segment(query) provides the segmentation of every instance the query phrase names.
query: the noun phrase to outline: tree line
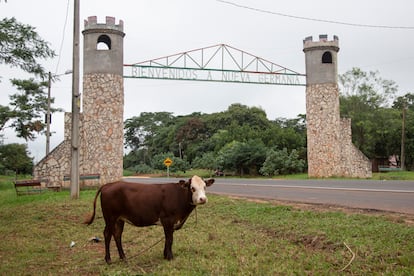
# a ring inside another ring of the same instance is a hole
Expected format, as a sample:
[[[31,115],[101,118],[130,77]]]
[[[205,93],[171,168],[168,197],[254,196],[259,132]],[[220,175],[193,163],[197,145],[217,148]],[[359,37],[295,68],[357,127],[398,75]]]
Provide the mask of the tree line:
[[[125,144],[131,151],[124,157],[124,166],[138,172],[145,172],[152,169],[163,169],[163,160],[167,157],[173,158],[174,165],[170,169],[185,170],[192,167],[216,170],[225,170],[239,175],[252,174],[274,175],[280,168],[269,165],[281,155],[280,161],[292,163],[288,167],[289,172],[301,172],[305,169],[306,149],[306,129],[304,123],[304,115],[294,119],[282,119],[271,121],[267,119],[265,111],[257,107],[250,107],[239,104],[232,104],[226,111],[209,114],[194,113],[184,116],[175,116],[168,112],[142,113],[138,116],[125,120]],[[267,162],[269,166],[262,166]],[[274,155],[268,155],[270,151]]]

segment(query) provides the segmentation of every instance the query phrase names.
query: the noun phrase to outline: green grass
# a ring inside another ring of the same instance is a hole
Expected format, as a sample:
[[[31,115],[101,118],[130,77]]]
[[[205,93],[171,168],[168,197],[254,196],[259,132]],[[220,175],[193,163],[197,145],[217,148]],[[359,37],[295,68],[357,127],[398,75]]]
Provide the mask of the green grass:
[[[373,175],[372,179],[379,180],[414,180],[414,171],[398,171],[396,172],[389,172],[377,173],[373,173]]]
[[[159,275],[320,275],[341,274],[340,270],[348,264],[352,256],[344,243],[357,255],[345,270],[345,274],[366,275],[414,275],[414,227],[396,216],[380,215],[350,214],[341,212],[301,210],[292,206],[278,205],[268,202],[256,202],[219,196],[209,195],[209,204],[197,208],[197,216],[193,213],[183,228],[175,233],[173,249],[176,258],[170,262],[163,260],[163,241],[151,247],[163,237],[162,227],[137,228],[126,224],[123,240],[128,262],[119,261],[114,243],[110,246],[114,264],[105,265],[103,242],[95,243],[88,240],[96,236],[102,239],[104,225],[99,203],[97,216],[94,223],[87,227],[81,223],[92,210],[92,201],[96,191],[81,191],[80,200],[71,200],[68,192],[48,192],[38,195],[16,196],[10,179],[0,178],[0,234],[3,240],[0,244],[0,275],[138,275],[142,274]],[[70,247],[71,241],[75,241],[75,247]]]
[[[375,180],[414,180],[414,171],[398,171],[396,172],[391,172],[373,173],[370,179]],[[185,172],[181,172],[170,173],[170,177],[176,177],[189,178],[194,175],[198,175],[205,178],[214,177],[213,172],[209,170],[201,169],[191,169]],[[307,173],[300,173],[302,174],[282,175],[272,177],[278,179],[288,179],[301,180],[305,180],[309,179]],[[135,172],[124,170],[124,176],[133,176]],[[166,176],[166,171],[159,171],[155,174],[161,176]],[[255,176],[255,178],[269,178],[267,177],[259,176]],[[239,176],[232,176],[236,178],[239,178]],[[341,179],[340,177],[336,179]]]

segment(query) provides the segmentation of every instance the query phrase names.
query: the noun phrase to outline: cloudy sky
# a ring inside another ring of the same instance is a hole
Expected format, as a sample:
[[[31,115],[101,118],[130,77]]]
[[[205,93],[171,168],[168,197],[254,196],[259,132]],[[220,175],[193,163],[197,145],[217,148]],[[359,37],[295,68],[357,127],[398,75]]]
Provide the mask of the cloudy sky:
[[[83,27],[83,20],[90,16],[97,16],[100,23],[105,22],[105,16],[115,16],[117,24],[120,19],[124,21],[124,63],[129,64],[223,43],[237,48],[301,73],[305,73],[304,55],[302,51],[302,40],[308,36],[313,36],[315,41],[319,34],[328,34],[330,39],[335,35],[339,36],[340,49],[338,60],[338,70],[341,75],[356,66],[365,71],[379,71],[381,77],[394,81],[399,85],[399,94],[414,93],[414,16],[414,2],[409,0],[357,0],[338,1],[322,0],[305,1],[295,0],[285,1],[263,0],[230,0],[226,1],[208,0],[125,0],[118,1],[94,0],[80,1],[81,31]],[[168,111],[178,115],[189,114],[193,112],[213,113],[225,110],[232,103],[261,107],[265,110],[269,119],[281,117],[292,118],[305,113],[305,87],[282,86],[133,79],[125,79],[125,119],[146,112]],[[20,22],[34,26],[41,37],[48,41],[59,57],[42,63],[45,68],[55,74],[61,74],[72,67],[73,0],[10,0],[6,2],[0,0],[0,17],[14,17]],[[52,84],[52,94],[56,99],[56,106],[71,111],[71,75],[63,75],[60,81]],[[10,87],[8,79],[28,77],[17,70],[1,65],[0,99],[2,104],[8,104],[8,95],[16,92]],[[63,140],[63,114],[55,114],[51,128],[54,133],[51,139],[52,148]],[[29,142],[29,149],[37,162],[45,154],[45,137],[41,136],[34,142]],[[12,131],[6,131],[4,143],[25,142],[24,140],[16,140]]]

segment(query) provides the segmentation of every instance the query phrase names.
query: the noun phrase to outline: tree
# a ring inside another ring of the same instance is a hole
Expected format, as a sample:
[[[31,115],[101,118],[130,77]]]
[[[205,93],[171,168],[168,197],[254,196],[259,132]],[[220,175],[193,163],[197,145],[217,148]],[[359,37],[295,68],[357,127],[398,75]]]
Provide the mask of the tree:
[[[397,112],[401,112],[401,146],[400,150],[401,168],[405,168],[412,169],[414,168],[414,94],[408,92],[406,95],[398,97],[393,103],[393,107]]]
[[[16,87],[19,92],[10,96],[10,106],[13,108],[1,106],[0,109],[0,130],[4,129],[7,122],[12,121],[10,127],[14,128],[18,137],[23,138],[26,140],[34,140],[36,131],[38,133],[44,129],[45,125],[41,120],[43,116],[47,111],[47,95],[44,90],[48,86],[47,82],[37,82],[33,79],[23,80],[12,79],[11,82]],[[61,109],[51,108],[52,113],[60,110]],[[51,98],[51,103],[53,103],[55,99]]]
[[[5,18],[0,21],[0,64],[5,64],[14,67],[18,67],[27,72],[46,78],[46,71],[37,60],[51,58],[55,56],[54,51],[49,48],[49,44],[40,37],[32,26],[20,23],[14,18]]]
[[[40,59],[53,58],[55,55],[54,51],[50,49],[48,43],[43,40],[37,33],[34,27],[17,22],[15,18],[0,20],[0,64],[16,67],[43,79],[47,78],[47,74],[39,62]],[[12,84],[21,92],[10,96],[12,107],[0,105],[0,130],[3,130],[9,120],[13,121],[10,127],[15,128],[18,137],[21,137],[27,140],[32,140],[35,136],[34,132],[39,132],[43,129],[44,125],[39,119],[42,113],[46,111],[46,97],[43,91],[48,85],[43,81],[36,81],[32,78],[28,80],[19,80],[15,79],[11,80]],[[55,108],[52,112],[57,111]]]
[[[398,87],[394,81],[381,78],[378,71],[365,72],[358,68],[353,68],[352,70],[348,71],[342,75],[339,75],[339,82],[341,89],[341,95],[347,97],[356,96],[361,98],[366,104],[372,108],[383,107],[389,106],[392,102],[393,98],[398,90]]]
[[[13,171],[17,174],[19,173],[28,174],[32,173],[33,162],[32,158],[28,154],[27,146],[23,144],[18,144],[14,143],[12,144],[0,145],[0,167],[3,171],[0,172],[1,174],[5,174],[8,171]]]
[[[214,152],[208,152],[206,153],[205,153],[201,156],[197,156],[192,163],[193,167],[198,168],[212,170],[218,169],[219,167],[216,155],[215,156]]]
[[[264,145],[260,140],[251,140],[246,142],[242,142],[234,141],[228,144],[221,149],[218,155],[218,161],[221,167],[226,170],[231,170],[237,172],[241,176],[245,174],[250,174],[254,175],[258,173],[266,157],[267,148]]]
[[[173,118],[172,113],[168,112],[158,112],[154,113],[150,112],[143,112],[139,115],[126,120],[124,125],[125,133],[125,145],[133,150],[142,148],[143,147],[150,147],[156,135],[159,134],[159,130],[168,126],[172,123]]]
[[[381,79],[378,72],[365,72],[358,68],[354,68],[339,77],[339,81],[341,89],[340,102],[340,108],[341,116],[351,118],[352,126],[352,136],[354,144],[366,155],[370,158],[373,158],[390,154],[394,150],[390,142],[386,143],[384,142],[394,140],[391,136],[395,131],[395,116],[389,112],[389,107],[392,102],[398,88],[394,81]]]
[[[182,158],[186,156],[190,162],[199,154],[199,145],[207,138],[208,138],[206,134],[207,130],[203,121],[198,117],[191,116],[191,117],[184,119],[184,123],[181,126],[177,127],[175,138],[176,144],[179,150],[178,156]]]

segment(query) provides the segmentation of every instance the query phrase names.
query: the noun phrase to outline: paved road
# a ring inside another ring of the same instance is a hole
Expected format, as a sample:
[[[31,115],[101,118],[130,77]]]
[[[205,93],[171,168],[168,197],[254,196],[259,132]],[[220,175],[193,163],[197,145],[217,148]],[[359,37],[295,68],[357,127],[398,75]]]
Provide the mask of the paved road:
[[[309,203],[329,204],[348,207],[380,210],[414,214],[414,181],[386,181],[364,180],[257,180],[216,178],[216,182],[213,186],[209,187],[208,192],[231,195],[251,197]],[[175,182],[177,179],[172,178],[168,179],[164,178],[126,178],[127,181],[146,183],[152,183]]]

